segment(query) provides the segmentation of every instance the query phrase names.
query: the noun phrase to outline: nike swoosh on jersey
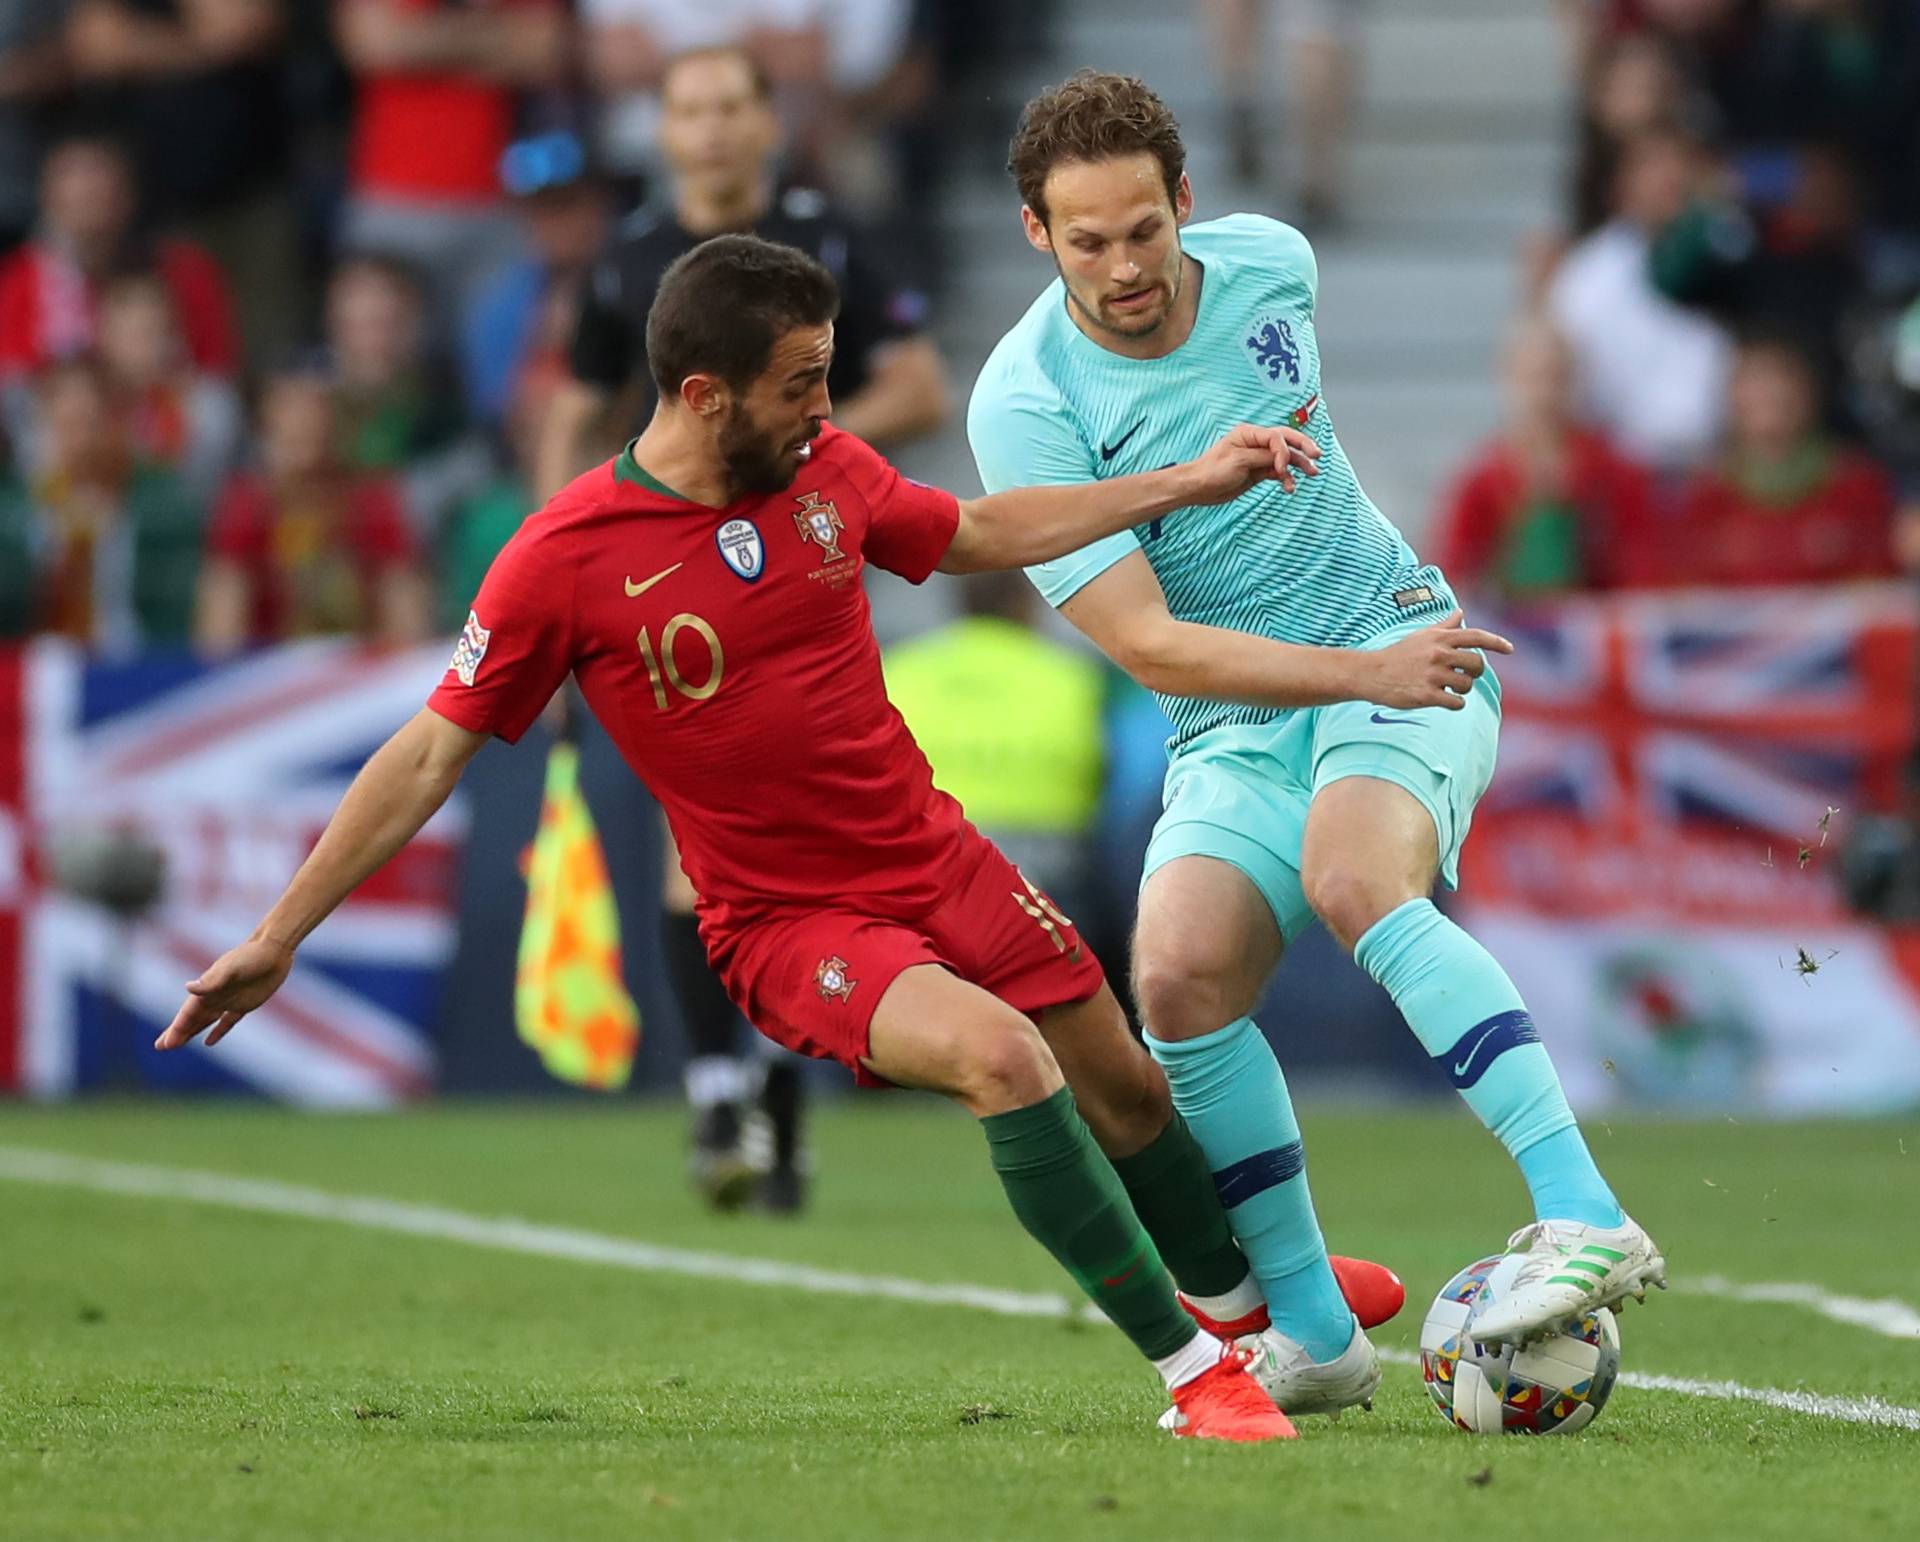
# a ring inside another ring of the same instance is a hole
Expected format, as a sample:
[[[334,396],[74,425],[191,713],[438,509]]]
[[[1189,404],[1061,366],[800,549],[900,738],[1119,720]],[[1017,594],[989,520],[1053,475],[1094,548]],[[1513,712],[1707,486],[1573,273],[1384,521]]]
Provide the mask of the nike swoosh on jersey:
[[[1099,449],[1103,462],[1110,461],[1144,425],[1146,419],[1143,417],[1115,442],[1110,446],[1103,442]]]
[[[1410,718],[1387,717],[1377,710],[1371,714],[1370,721],[1376,724],[1389,725],[1405,725],[1414,724],[1417,720]]]
[[[629,575],[625,580],[625,592],[628,597],[637,597],[661,581],[679,570],[685,563],[677,563],[636,584]]]

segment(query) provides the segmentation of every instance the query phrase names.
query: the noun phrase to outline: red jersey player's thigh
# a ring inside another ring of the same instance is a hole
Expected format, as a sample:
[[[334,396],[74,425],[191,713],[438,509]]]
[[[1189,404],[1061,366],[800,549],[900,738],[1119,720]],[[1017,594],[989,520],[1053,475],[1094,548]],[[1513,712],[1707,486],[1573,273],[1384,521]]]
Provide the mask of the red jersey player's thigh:
[[[1069,918],[987,839],[972,833],[953,866],[956,876],[950,891],[924,923],[927,933],[960,975],[1025,1015],[1036,1016],[1049,1009],[1093,1000],[1105,987],[1103,970]]]
[[[947,963],[933,941],[914,927],[848,912],[824,910],[755,922],[734,935],[716,938],[710,954],[729,996],[761,1033],[786,1048],[816,1058],[830,1058],[848,1067],[863,1085],[881,1084],[867,1067],[870,1029],[881,1001],[902,971]]]
[[[1134,1155],[1152,1143],[1165,1130],[1172,1115],[1170,1093],[1163,1072],[1131,1031],[1124,1010],[1104,982],[1098,993],[1087,1001],[1047,1009],[1039,1015],[1038,1027],[1073,1093],[1081,1112],[1104,1153],[1115,1158]]]
[[[1062,1074],[1033,1022],[994,996],[936,964],[907,968],[893,980],[875,1010],[869,1033],[868,1071],[886,1081],[943,1093],[956,1099],[978,1118],[1032,1106],[1055,1094],[1063,1084]]]

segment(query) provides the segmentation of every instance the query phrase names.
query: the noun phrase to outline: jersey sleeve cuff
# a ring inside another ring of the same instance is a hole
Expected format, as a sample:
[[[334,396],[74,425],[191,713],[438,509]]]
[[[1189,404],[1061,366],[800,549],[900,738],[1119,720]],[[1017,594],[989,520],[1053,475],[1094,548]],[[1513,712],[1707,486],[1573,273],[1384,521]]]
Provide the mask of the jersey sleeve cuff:
[[[489,721],[484,705],[472,697],[465,686],[443,684],[435,689],[426,701],[427,708],[457,726],[470,732],[491,735],[511,744],[518,743],[528,724],[499,724]]]
[[[1088,584],[1140,548],[1132,532],[1123,532],[1051,562],[1030,566],[1024,571],[1046,601],[1055,608],[1062,606]]]

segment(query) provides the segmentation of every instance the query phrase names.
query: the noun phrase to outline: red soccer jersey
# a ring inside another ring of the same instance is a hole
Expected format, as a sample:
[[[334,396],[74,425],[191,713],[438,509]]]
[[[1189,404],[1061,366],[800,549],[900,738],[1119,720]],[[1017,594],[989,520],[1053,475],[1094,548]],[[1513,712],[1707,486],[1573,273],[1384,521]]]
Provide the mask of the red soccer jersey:
[[[863,441],[828,426],[789,489],[716,509],[679,499],[642,472],[629,452],[578,479],[527,520],[488,570],[448,672],[428,705],[460,726],[516,740],[571,671],[625,759],[665,808],[711,942],[755,919],[790,907],[850,909],[902,918],[929,911],[947,889],[952,856],[968,827],[957,802],[934,789],[928,764],[887,698],[861,572],[868,561],[917,583],[934,571],[958,528],[958,503],[951,494],[906,480]]]

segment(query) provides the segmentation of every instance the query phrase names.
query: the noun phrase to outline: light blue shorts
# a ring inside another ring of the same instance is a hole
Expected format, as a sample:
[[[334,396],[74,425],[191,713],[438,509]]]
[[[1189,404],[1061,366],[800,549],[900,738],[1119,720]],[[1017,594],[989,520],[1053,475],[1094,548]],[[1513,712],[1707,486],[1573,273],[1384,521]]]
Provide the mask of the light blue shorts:
[[[1399,712],[1356,701],[1298,711],[1277,723],[1221,726],[1196,737],[1171,762],[1164,784],[1163,809],[1147,850],[1142,880],[1176,857],[1211,856],[1242,869],[1267,900],[1289,943],[1313,919],[1301,882],[1301,850],[1308,809],[1315,794],[1331,783],[1354,775],[1378,778],[1403,787],[1429,811],[1437,831],[1441,876],[1450,887],[1458,883],[1458,862],[1475,806],[1490,782],[1495,766],[1500,718],[1500,685],[1490,666],[1458,711],[1436,708]],[[1424,622],[1385,633],[1366,646],[1383,648]]]

